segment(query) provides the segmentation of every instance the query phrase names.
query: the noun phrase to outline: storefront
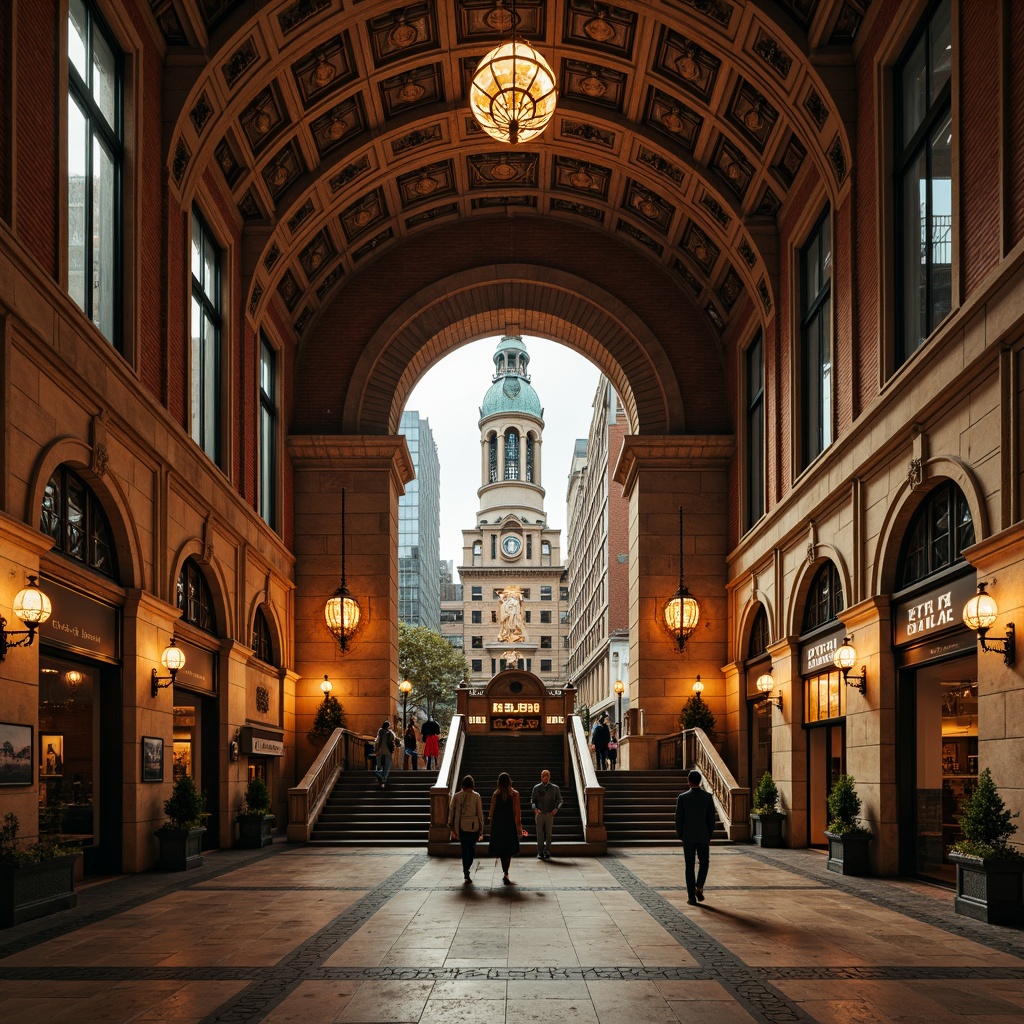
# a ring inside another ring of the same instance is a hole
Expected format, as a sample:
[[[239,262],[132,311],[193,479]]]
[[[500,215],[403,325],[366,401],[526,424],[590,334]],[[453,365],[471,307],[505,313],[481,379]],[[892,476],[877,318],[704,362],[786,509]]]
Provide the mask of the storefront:
[[[83,869],[86,874],[107,874],[121,871],[123,766],[122,749],[122,686],[120,610],[46,576],[41,583],[51,601],[52,615],[40,629],[38,770],[40,831],[44,834],[60,833],[83,847]]]
[[[238,743],[241,755],[247,760],[246,781],[250,781],[255,778],[259,778],[267,784],[273,804],[274,788],[273,781],[277,773],[271,770],[272,763],[284,757],[286,749],[283,730],[264,727],[245,726],[240,730]]]
[[[976,574],[962,566],[959,573],[912,595],[902,595],[893,605],[894,642],[897,658],[897,720],[900,817],[900,872],[951,885],[955,882],[955,868],[948,861],[948,849],[961,837],[958,820],[961,801],[972,792],[978,777],[977,637],[962,624],[961,611],[976,589]]]

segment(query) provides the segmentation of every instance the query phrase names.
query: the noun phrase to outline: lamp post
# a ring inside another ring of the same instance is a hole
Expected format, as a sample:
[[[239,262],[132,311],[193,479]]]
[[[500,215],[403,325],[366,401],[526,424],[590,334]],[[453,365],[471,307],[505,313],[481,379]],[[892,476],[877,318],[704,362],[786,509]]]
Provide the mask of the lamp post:
[[[403,697],[403,735],[407,727],[407,706],[408,696],[414,686],[409,679],[405,679],[398,685]]]
[[[622,727],[621,710],[622,695],[625,689],[624,683],[620,680],[616,680],[613,687],[617,700],[617,714],[616,719],[621,736]]]

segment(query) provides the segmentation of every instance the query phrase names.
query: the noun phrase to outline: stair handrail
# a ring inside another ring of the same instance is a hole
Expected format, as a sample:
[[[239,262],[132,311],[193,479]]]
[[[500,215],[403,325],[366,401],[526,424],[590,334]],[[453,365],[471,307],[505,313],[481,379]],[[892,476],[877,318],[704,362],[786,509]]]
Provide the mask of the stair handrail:
[[[373,739],[340,727],[334,730],[300,783],[288,790],[289,818],[287,832],[287,842],[308,842],[314,825],[342,771],[351,767],[353,763],[365,763],[365,744]],[[354,747],[358,747],[358,758],[353,755]]]
[[[465,716],[456,713],[451,720],[436,782],[430,789],[430,823],[428,833],[428,854],[439,853],[450,841],[448,822],[450,802],[461,785],[461,766],[466,734]]]
[[[729,839],[735,842],[750,841],[750,789],[739,785],[726,764],[704,731],[698,727],[684,730],[676,737],[669,737],[668,741],[677,741],[681,743],[684,767],[697,769],[701,774],[715,801],[719,815]]]
[[[584,840],[588,843],[607,843],[607,834],[604,818],[604,788],[598,782],[580,716],[573,714],[566,717],[566,735],[570,764],[579,797],[579,806],[584,832]]]

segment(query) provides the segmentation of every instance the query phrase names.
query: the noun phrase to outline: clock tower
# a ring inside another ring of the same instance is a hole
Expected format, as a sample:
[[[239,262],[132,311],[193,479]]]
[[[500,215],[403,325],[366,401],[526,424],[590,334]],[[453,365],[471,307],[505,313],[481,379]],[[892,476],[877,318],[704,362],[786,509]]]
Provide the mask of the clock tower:
[[[530,356],[521,337],[506,335],[499,341],[493,357],[494,373],[480,408],[481,481],[475,528],[464,530],[463,564],[459,568],[464,600],[463,636],[464,652],[471,669],[471,686],[483,685],[498,672],[515,665],[539,676],[548,686],[562,685],[565,681],[568,595],[566,574],[560,558],[560,531],[548,529],[542,481],[543,409],[529,375]]]

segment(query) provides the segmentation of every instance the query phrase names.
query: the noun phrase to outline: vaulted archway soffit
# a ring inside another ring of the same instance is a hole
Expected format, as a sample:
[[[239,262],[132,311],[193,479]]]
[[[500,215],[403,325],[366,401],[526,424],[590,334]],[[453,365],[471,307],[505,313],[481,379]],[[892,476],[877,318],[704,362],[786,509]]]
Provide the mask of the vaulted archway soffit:
[[[840,111],[810,58],[811,42],[849,48],[870,0],[830,5],[812,0],[778,5],[774,17],[759,6],[734,0],[679,0],[671,6],[626,0],[614,6],[583,0],[517,0],[521,33],[544,53],[558,75],[560,99],[554,122],[540,139],[523,147],[501,147],[475,127],[465,99],[475,63],[503,34],[488,0],[366,1],[354,8],[340,0],[271,0],[258,10],[236,0],[184,0],[173,5],[150,0],[170,51],[188,48],[190,60],[175,66],[173,94],[185,96],[166,153],[172,193],[183,207],[212,189],[236,206],[244,232],[243,285],[247,314],[255,324],[273,303],[300,338],[328,300],[381,252],[393,250],[406,238],[449,219],[494,215],[552,216],[605,232],[642,252],[687,294],[719,335],[752,310],[766,324],[776,306],[773,262],[762,248],[804,176],[815,174],[837,206],[850,185],[851,145]],[[193,47],[206,55],[197,66]]]

